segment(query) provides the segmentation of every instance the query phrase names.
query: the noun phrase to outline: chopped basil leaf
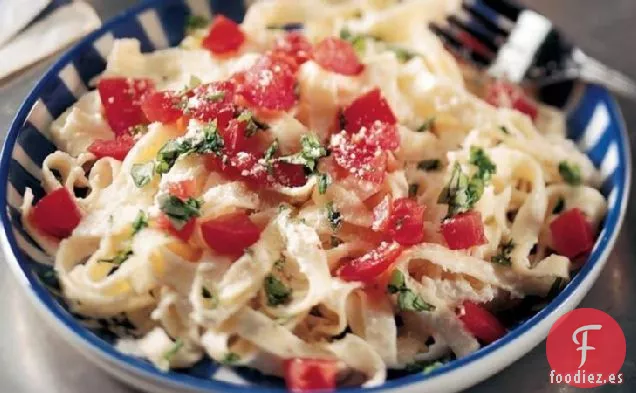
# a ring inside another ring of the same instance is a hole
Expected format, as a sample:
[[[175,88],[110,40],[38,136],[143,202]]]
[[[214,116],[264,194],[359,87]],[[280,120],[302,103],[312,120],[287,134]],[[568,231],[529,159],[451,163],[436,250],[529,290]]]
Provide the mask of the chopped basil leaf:
[[[266,276],[264,280],[264,286],[267,299],[269,306],[277,306],[285,303],[290,299],[292,291],[281,281],[272,275]]]
[[[416,132],[420,132],[418,133],[430,131],[434,126],[435,122],[435,116],[431,117],[422,123],[416,130]]]
[[[400,63],[405,63],[417,56],[417,54],[416,53],[404,48],[398,46],[394,46],[392,45],[387,47],[387,49],[394,52],[397,58]]]
[[[510,255],[515,246],[515,245],[512,239],[508,241],[501,243],[498,247],[498,251],[496,255],[491,258],[491,262],[497,264],[505,266],[511,266],[511,259]]]
[[[407,289],[404,276],[401,271],[396,269],[392,274],[389,283],[387,287],[389,293],[394,294]]]
[[[413,311],[417,312],[428,311],[432,311],[436,308],[434,306],[424,301],[421,296],[417,294],[410,289],[399,291],[397,302],[399,311]]]
[[[180,143],[178,140],[170,140],[161,148],[157,154],[157,165],[155,165],[155,171],[160,174],[167,173],[174,164],[180,155],[186,153],[190,148],[190,146],[186,144],[186,140]]]
[[[392,294],[398,294],[397,299],[397,303],[399,311],[414,311],[418,312],[425,311],[431,311],[435,309],[433,305],[426,303],[421,297],[408,287],[403,273],[396,269],[393,272],[387,287],[388,292]]]
[[[443,189],[438,198],[438,203],[443,204],[448,204],[449,208],[447,216],[451,217],[456,214],[464,212],[470,209],[475,202],[468,188],[469,181],[467,176],[463,172],[459,163],[456,162],[453,168],[449,182],[449,184]]]
[[[469,179],[467,175],[463,173],[460,164],[456,162],[453,168],[448,186],[443,189],[438,199],[438,203],[449,204],[449,210],[446,217],[449,218],[457,214],[470,210],[481,197],[484,191],[485,183],[490,180],[492,174],[496,173],[496,165],[491,161],[482,148],[478,147],[471,147],[470,152],[470,163],[477,167],[477,172]]]
[[[189,15],[186,21],[186,30],[189,34],[190,33],[194,30],[205,28],[208,24],[209,20],[203,16],[199,15]]]
[[[501,125],[503,126],[499,126],[499,129],[505,134],[510,134],[510,131],[506,128],[508,127]]]
[[[146,213],[142,210],[140,210],[132,224],[133,230],[133,235],[137,234],[137,233],[143,229],[148,227],[148,217]]]
[[[333,230],[335,230],[339,229],[342,224],[342,217],[341,213],[337,210],[335,208],[332,201],[331,201],[326,204],[327,216],[327,218]]]
[[[174,343],[172,347],[167,351],[164,353],[163,358],[168,361],[170,361],[183,346],[184,344],[183,340],[181,338],[177,338]]]
[[[431,159],[429,160],[423,160],[418,162],[417,167],[419,170],[428,171],[433,171],[437,170],[441,168],[441,160],[437,159]]]
[[[408,195],[410,198],[414,198],[417,194],[419,189],[419,185],[414,183],[412,184],[410,184],[408,188]]]
[[[207,124],[202,128],[202,137],[195,138],[190,142],[192,146],[193,152],[202,154],[209,153],[213,153],[219,155],[224,145],[224,142],[221,136],[218,132],[217,123],[215,119],[214,121]]]
[[[335,236],[331,236],[330,239],[330,243],[332,248],[338,247],[339,245],[343,243],[343,241],[339,238]]]
[[[340,32],[340,38],[350,43],[354,49],[359,55],[363,55],[366,50],[366,38],[374,38],[366,35],[355,35],[351,33],[348,29],[342,29]]]
[[[218,132],[216,119],[201,128],[195,135],[168,141],[157,153],[156,163],[154,167],[155,172],[160,174],[167,173],[181,155],[185,155],[193,153],[205,154],[206,153],[213,153],[219,155],[224,145],[223,139]]]
[[[234,352],[230,352],[225,354],[224,358],[221,360],[221,364],[226,365],[230,365],[234,364],[239,361],[240,361],[240,356]]]
[[[278,151],[279,147],[279,143],[278,139],[275,139],[265,152],[264,157],[265,161],[271,161],[274,157],[275,153]]]
[[[269,173],[271,174],[273,169],[273,163],[274,155],[278,152],[279,148],[279,143],[278,139],[275,139],[272,143],[267,149],[264,154],[264,158],[265,164]]]
[[[470,151],[470,163],[476,166],[478,170],[476,176],[485,182],[491,179],[492,174],[496,173],[496,166],[484,152],[483,148],[471,146]]]
[[[326,192],[328,187],[331,183],[332,181],[330,176],[326,173],[319,173],[318,176],[318,186],[319,194],[323,196]]]
[[[581,174],[580,167],[575,164],[571,164],[566,161],[561,161],[558,166],[558,170],[560,175],[566,183],[572,186],[577,186],[581,184]]]
[[[245,131],[245,136],[250,137],[254,135],[259,131],[265,130],[269,128],[268,125],[256,119],[250,111],[245,110],[237,117],[237,121],[245,122],[247,123]]]
[[[557,202],[552,211],[552,214],[560,214],[565,208],[565,200],[563,197],[559,197],[558,201]]]
[[[188,83],[185,89],[186,90],[190,90],[195,88],[201,85],[202,84],[202,80],[196,76],[195,75],[191,75]]]
[[[184,227],[191,218],[200,216],[200,209],[202,202],[196,199],[190,198],[186,201],[184,201],[177,197],[167,194],[163,194],[158,199],[160,209],[169,219],[175,229],[180,230]]]
[[[414,373],[421,372],[427,374],[440,367],[445,363],[439,360],[422,360],[420,361],[415,361],[406,365],[405,370],[410,373]]]
[[[155,167],[155,163],[151,161],[144,164],[133,164],[131,168],[131,176],[136,187],[141,188],[148,184],[151,180],[154,175]]]
[[[293,164],[301,165],[305,166],[310,173],[314,173],[317,167],[318,161],[321,158],[327,156],[327,149],[321,145],[318,137],[314,134],[306,134],[302,136],[300,141],[301,145],[301,151],[295,154],[279,158],[279,160]]]
[[[125,248],[127,249],[120,250],[116,253],[114,257],[109,259],[100,259],[99,262],[104,262],[111,263],[116,265],[120,265],[124,263],[133,253],[133,251],[129,248]]]

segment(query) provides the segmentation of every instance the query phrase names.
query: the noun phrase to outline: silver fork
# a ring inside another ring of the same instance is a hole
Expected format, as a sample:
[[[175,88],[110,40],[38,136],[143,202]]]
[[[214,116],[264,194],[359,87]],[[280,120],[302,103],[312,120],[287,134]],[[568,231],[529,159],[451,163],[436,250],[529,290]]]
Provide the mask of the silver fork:
[[[526,82],[540,90],[552,86],[579,80],[602,85],[617,93],[636,99],[636,83],[628,77],[592,58],[566,40],[547,18],[536,12],[507,0],[463,0],[461,10],[450,16],[442,23],[433,23],[430,27],[433,32],[440,37],[453,52],[495,77],[505,78],[515,83]]]

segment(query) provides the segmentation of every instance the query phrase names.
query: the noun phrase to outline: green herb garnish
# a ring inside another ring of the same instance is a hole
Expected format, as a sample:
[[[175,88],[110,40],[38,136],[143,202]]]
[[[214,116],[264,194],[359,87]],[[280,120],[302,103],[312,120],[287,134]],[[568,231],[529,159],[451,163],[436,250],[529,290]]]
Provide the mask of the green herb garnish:
[[[184,343],[182,339],[181,338],[177,338],[171,348],[163,354],[163,358],[167,361],[169,362],[184,345]]]
[[[435,309],[434,306],[424,301],[421,296],[417,294],[406,285],[404,274],[400,271],[396,269],[393,272],[387,288],[388,292],[392,294],[397,294],[397,303],[399,311],[413,311],[417,312],[426,311],[431,311]]]
[[[237,117],[237,121],[246,122],[245,136],[250,137],[254,135],[259,131],[267,130],[270,127],[268,125],[262,122],[255,118],[251,112],[247,110],[245,110]]]
[[[129,248],[128,248],[121,250],[117,251],[117,252],[113,258],[107,259],[100,259],[99,262],[103,262],[115,264],[116,265],[120,265],[124,263],[132,254],[133,256],[133,251]]]
[[[181,230],[191,218],[200,216],[200,212],[199,210],[202,204],[200,200],[189,198],[188,200],[184,201],[177,197],[167,194],[163,194],[158,199],[160,209],[169,219],[171,223],[176,230]]]
[[[326,173],[318,173],[318,186],[319,194],[323,196],[326,192],[328,187],[331,183],[332,181],[330,176]]]
[[[333,202],[331,201],[326,204],[327,218],[333,230],[335,230],[339,229],[342,224],[342,216],[340,212],[335,208]]]
[[[289,301],[292,293],[291,289],[287,287],[284,283],[277,278],[270,274],[264,278],[264,286],[267,299],[269,306],[277,306],[285,303]]]
[[[432,159],[430,160],[423,160],[418,162],[417,167],[419,170],[428,171],[433,171],[437,170],[441,168],[441,160],[437,159]]]
[[[491,258],[491,262],[500,265],[507,266],[511,266],[511,257],[510,255],[513,250],[515,245],[512,239],[502,243],[498,246],[498,250],[496,255]]]
[[[172,167],[175,163],[178,158],[181,154],[186,154],[191,148],[190,144],[185,140],[181,142],[178,140],[170,140],[161,148],[157,154],[157,163],[155,166],[155,172],[160,174],[167,173]]]
[[[221,360],[221,364],[226,365],[231,365],[236,363],[240,360],[240,356],[234,352],[230,352],[225,354],[224,358]]]
[[[465,212],[471,209],[479,200],[483,194],[486,181],[490,180],[492,174],[496,173],[496,165],[491,161],[482,148],[478,147],[471,147],[470,152],[470,163],[477,167],[477,172],[469,179],[467,175],[463,173],[460,164],[456,162],[451,173],[451,177],[449,183],[442,191],[438,199],[438,203],[449,204],[449,210],[446,218],[449,218],[457,214]]]
[[[301,151],[295,154],[279,158],[279,160],[293,164],[302,165],[311,173],[314,173],[317,167],[318,161],[321,158],[327,156],[327,149],[321,145],[318,137],[314,134],[306,134],[302,136],[300,141],[301,145]]]
[[[222,137],[218,132],[216,119],[201,128],[195,135],[169,141],[158,151],[154,168],[155,172],[160,174],[167,173],[172,167],[180,156],[194,153],[203,154],[212,153],[220,155],[224,144]]]
[[[470,151],[470,163],[475,166],[476,166],[478,170],[475,176],[479,178],[484,181],[490,180],[492,174],[496,173],[496,166],[485,153],[483,148],[471,146]]]
[[[505,134],[510,134],[510,132],[507,128],[507,127],[502,125],[500,126],[499,127],[500,131],[501,131]]]
[[[152,179],[154,175],[155,171],[155,163],[151,161],[144,164],[133,164],[130,173],[134,183],[137,188],[141,188],[148,184]]]
[[[142,210],[140,210],[132,224],[133,231],[133,235],[137,234],[137,233],[143,229],[148,227],[148,217],[146,213]]]
[[[575,164],[571,164],[566,161],[561,161],[558,166],[558,170],[560,175],[565,182],[572,186],[577,186],[581,184],[581,171],[579,166]]]
[[[395,53],[395,54],[397,58],[400,63],[405,63],[414,58],[418,56],[417,53],[411,51],[407,49],[397,46],[389,45],[391,46],[387,46],[387,49]]]
[[[195,30],[204,28],[208,25],[209,21],[208,19],[200,15],[189,15],[186,21],[186,31],[188,34]]]

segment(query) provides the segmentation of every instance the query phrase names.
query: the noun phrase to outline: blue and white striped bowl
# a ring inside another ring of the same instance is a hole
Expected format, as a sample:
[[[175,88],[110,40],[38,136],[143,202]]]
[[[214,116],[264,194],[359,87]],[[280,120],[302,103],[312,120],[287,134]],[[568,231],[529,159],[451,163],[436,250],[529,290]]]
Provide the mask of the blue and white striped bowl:
[[[116,37],[133,37],[139,39],[144,52],[176,45],[183,39],[185,21],[189,14],[209,15],[220,12],[240,21],[244,13],[243,1],[219,0],[208,2],[204,0],[147,0],[112,20],[83,40],[59,59],[44,76],[25,100],[11,126],[2,152],[0,164],[0,202],[7,207],[0,213],[4,230],[1,238],[6,258],[17,278],[25,287],[30,297],[51,323],[69,342],[90,359],[114,375],[144,390],[162,392],[241,392],[256,388],[260,391],[281,392],[284,388],[280,381],[247,369],[229,370],[207,360],[187,369],[164,373],[145,361],[118,353],[112,345],[115,336],[126,329],[126,320],[87,320],[69,312],[60,296],[58,283],[51,273],[50,260],[22,227],[18,211],[25,188],[30,186],[37,199],[43,195],[40,167],[45,157],[56,149],[46,134],[50,123],[86,92],[89,81],[104,69],[106,57]],[[557,318],[577,305],[596,279],[606,261],[619,230],[626,208],[630,179],[630,152],[624,124],[616,104],[605,89],[595,86],[585,86],[568,115],[569,135],[601,170],[604,180],[602,191],[609,199],[609,211],[593,251],[582,269],[552,303],[529,319],[521,323],[502,339],[466,357],[449,363],[426,375],[418,374],[392,379],[374,390],[391,388],[404,392],[430,391],[438,393],[456,391],[472,385],[499,371],[524,354],[541,341]],[[342,389],[353,393],[361,389]]]

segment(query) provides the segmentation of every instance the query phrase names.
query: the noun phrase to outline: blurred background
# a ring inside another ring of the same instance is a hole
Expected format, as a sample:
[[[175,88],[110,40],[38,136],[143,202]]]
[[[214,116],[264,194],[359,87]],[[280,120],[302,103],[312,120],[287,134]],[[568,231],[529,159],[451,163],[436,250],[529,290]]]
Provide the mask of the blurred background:
[[[0,262],[0,391],[10,393],[130,393],[134,392],[86,361],[45,324],[20,289],[5,264]],[[633,41],[636,34],[636,0],[601,1],[597,0],[526,0],[522,2],[545,15],[590,56],[636,79],[636,46]],[[580,306],[602,309],[616,319],[623,329],[627,343],[627,359],[621,371],[624,375],[624,384],[596,388],[594,392],[636,392],[636,311],[636,240],[636,205],[631,202],[620,237],[607,265],[596,284]],[[499,374],[470,390],[471,393],[502,392],[528,393],[549,392],[570,393],[578,390],[567,385],[549,385],[549,367],[545,354],[545,343],[541,343],[530,353]],[[53,60],[49,59],[6,80],[0,81],[0,135],[3,139],[11,119],[25,96]],[[135,0],[88,0],[104,22],[133,4]],[[636,103],[618,98],[629,129],[636,129]],[[634,136],[629,136],[634,151]],[[22,4],[28,6],[31,0],[23,0]]]

